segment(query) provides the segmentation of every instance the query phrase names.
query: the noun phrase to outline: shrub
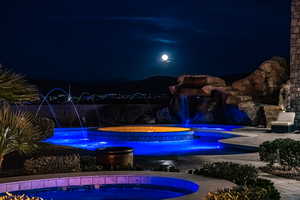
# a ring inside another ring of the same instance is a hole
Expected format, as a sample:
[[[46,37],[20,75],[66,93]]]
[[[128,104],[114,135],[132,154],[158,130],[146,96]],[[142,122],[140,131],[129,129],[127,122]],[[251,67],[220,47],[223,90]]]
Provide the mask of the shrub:
[[[225,179],[230,181],[238,185],[245,185],[250,184],[256,182],[257,176],[258,178],[258,173],[255,167],[250,165],[244,165],[228,162],[215,162],[217,163],[212,163],[204,164],[202,168],[198,169],[193,172],[194,174],[201,175],[218,178]]]
[[[272,200],[266,198],[267,192],[265,189],[261,188],[254,188],[243,187],[239,188],[235,188],[231,190],[225,190],[214,193],[209,193],[206,199],[209,200]]]
[[[233,189],[229,190],[225,190],[214,193],[209,193],[207,197],[207,200],[280,200],[280,194],[274,186],[274,185],[271,181],[264,179],[262,179],[258,178],[255,183],[252,184],[245,187],[237,187]]]
[[[275,140],[270,142],[270,141],[265,142],[259,146],[259,152],[260,160],[263,161],[268,162],[269,167],[271,167],[276,163],[277,163],[284,167],[292,168],[299,167],[300,165],[300,141],[296,141],[291,139],[277,139]]]
[[[3,104],[0,110],[0,167],[1,169],[2,162],[5,156],[13,152],[28,153],[34,150],[36,143],[42,132],[39,128],[33,125],[34,117],[29,113],[18,111],[13,111],[8,104]]]
[[[278,146],[276,142],[272,142],[269,141],[265,142],[259,146],[259,156],[261,161],[269,162],[268,163],[268,164],[270,167],[274,165],[278,160]]]
[[[32,121],[34,126],[38,127],[41,132],[41,133],[37,139],[37,140],[41,141],[51,137],[53,136],[55,126],[55,122],[51,119],[44,117],[42,117],[36,116],[34,120]]]
[[[259,178],[258,177],[258,172],[254,166],[237,164],[229,162],[217,162],[215,163],[208,163],[204,164],[202,168],[194,170],[188,172],[194,174],[207,176],[224,179],[228,180],[240,186],[235,188],[231,190],[224,190],[219,192],[213,193],[208,194],[207,200],[280,200],[280,194],[274,186],[274,185],[271,181]]]
[[[253,187],[264,188],[267,192],[266,197],[265,195],[265,199],[272,200],[280,200],[280,194],[276,188],[275,187],[273,182],[269,180],[265,179],[258,178],[256,181],[255,185],[253,185]]]
[[[42,200],[42,198],[36,197],[29,197],[25,195],[15,195],[8,193],[7,192],[5,196],[0,196],[0,200]]]
[[[80,159],[79,155],[73,154],[74,155],[58,156],[51,156],[35,158],[30,159],[25,161],[24,168],[25,172],[29,174],[35,174],[54,173],[73,172],[77,172],[81,170],[80,165]]]

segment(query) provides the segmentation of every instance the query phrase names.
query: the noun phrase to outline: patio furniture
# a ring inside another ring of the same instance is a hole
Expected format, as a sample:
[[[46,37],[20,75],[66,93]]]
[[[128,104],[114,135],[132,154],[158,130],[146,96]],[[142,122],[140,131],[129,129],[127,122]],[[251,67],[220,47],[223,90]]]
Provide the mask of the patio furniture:
[[[271,128],[272,132],[277,133],[287,133],[294,132],[295,130],[294,119],[295,121],[295,112],[280,112],[278,116],[277,121],[275,121],[271,122]]]

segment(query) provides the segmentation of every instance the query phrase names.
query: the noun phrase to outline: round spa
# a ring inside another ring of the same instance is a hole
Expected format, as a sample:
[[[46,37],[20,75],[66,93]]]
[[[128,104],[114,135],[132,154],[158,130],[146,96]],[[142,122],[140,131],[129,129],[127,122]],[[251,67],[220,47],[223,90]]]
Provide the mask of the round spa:
[[[69,199],[76,200],[135,200],[154,200],[180,198],[198,192],[199,186],[193,182],[179,178],[163,177],[159,176],[137,175],[131,175],[122,174],[118,175],[98,175],[84,176],[52,178],[37,180],[32,180],[9,183],[0,184],[1,188],[6,188],[0,192],[0,197],[2,191],[7,191],[17,195],[22,195],[24,194],[30,197],[40,197],[44,199],[59,200],[65,200]]]
[[[190,128],[174,127],[152,126],[119,126],[115,127],[111,127],[99,128],[93,134],[112,139],[116,140],[137,141],[167,141],[192,140],[194,136],[194,133]]]

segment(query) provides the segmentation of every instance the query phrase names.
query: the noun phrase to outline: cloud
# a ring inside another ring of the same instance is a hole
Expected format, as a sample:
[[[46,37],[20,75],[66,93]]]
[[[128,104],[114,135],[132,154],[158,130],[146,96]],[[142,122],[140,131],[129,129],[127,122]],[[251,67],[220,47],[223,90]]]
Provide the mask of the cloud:
[[[167,39],[161,38],[151,38],[153,39],[149,39],[152,41],[166,44],[175,44],[179,41]]]
[[[196,31],[200,28],[194,26],[193,24],[188,21],[178,19],[174,18],[158,17],[128,17],[117,16],[113,17],[110,17],[104,18],[105,20],[118,21],[125,21],[131,23],[137,23],[153,25],[157,26],[166,31],[171,30],[183,30]]]
[[[158,27],[165,31],[176,30],[185,30],[198,32],[200,29],[187,20],[182,20],[174,18],[168,17],[149,17],[137,16],[133,17],[125,16],[110,16],[106,17],[100,16],[72,16],[68,17],[64,16],[53,16],[49,18],[52,20],[63,22],[95,22],[108,21],[123,22],[135,24],[149,25],[153,25]]]
[[[185,20],[169,17],[149,17],[137,16],[133,17],[125,16],[105,16],[107,17],[99,16],[72,16],[62,17],[56,16],[58,17],[52,17],[49,19],[64,23],[88,23],[99,24],[105,22],[109,22],[109,24],[119,23],[123,23],[129,28],[123,29],[124,33],[128,32],[128,36],[136,40],[140,40],[154,42],[169,45],[173,45],[178,44],[185,40],[188,40],[192,34],[206,34],[208,31],[200,28],[196,26],[189,20]]]
[[[152,32],[150,33],[146,31],[142,30],[135,30],[131,36],[135,38],[133,39],[140,40],[153,42],[160,43],[170,45],[172,45],[180,43],[183,38],[179,37],[176,37],[173,33],[159,32],[159,31],[154,33]]]

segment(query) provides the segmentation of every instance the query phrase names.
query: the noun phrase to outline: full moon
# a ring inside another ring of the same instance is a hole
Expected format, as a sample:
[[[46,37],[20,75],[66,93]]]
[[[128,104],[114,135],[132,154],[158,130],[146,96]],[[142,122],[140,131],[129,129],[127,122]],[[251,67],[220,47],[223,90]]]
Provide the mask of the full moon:
[[[161,58],[163,62],[164,61],[165,62],[169,60],[169,56],[165,54],[163,54]]]

